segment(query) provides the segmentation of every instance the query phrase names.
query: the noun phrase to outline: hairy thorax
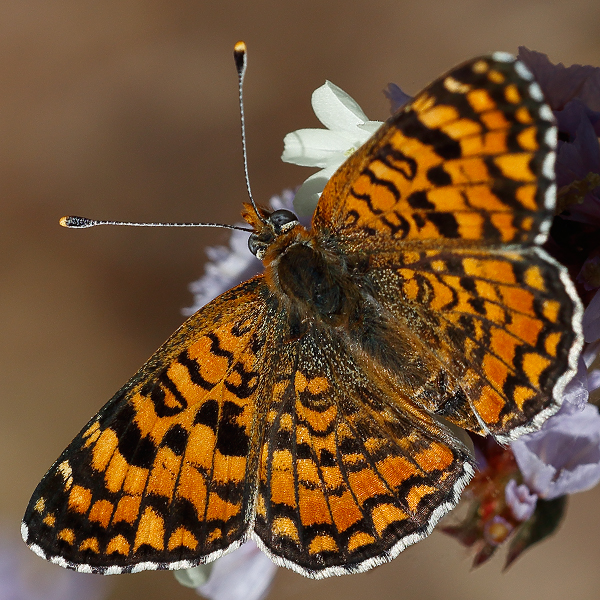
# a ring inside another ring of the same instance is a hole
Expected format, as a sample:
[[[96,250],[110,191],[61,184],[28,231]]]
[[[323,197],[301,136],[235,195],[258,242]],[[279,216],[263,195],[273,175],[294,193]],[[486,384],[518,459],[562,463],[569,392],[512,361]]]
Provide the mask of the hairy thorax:
[[[278,238],[265,257],[267,283],[271,289],[272,297],[277,298],[287,317],[291,341],[299,339],[309,330],[320,329],[326,337],[341,342],[353,355],[355,359],[371,377],[395,396],[399,394],[412,401],[416,400],[433,412],[445,412],[445,404],[454,402],[454,394],[462,395],[460,388],[455,385],[454,378],[431,352],[431,340],[416,336],[407,318],[391,313],[372,295],[369,282],[368,257],[354,258],[346,253],[337,253],[334,246],[322,245],[299,224],[288,233]]]
[[[364,301],[356,284],[349,274],[346,262],[339,256],[330,251],[317,246],[314,240],[310,238],[306,231],[295,231],[296,239],[283,250],[267,267],[267,281],[275,288],[275,292],[286,305],[286,307],[294,317],[320,322],[331,327],[353,327],[356,323],[359,307]]]

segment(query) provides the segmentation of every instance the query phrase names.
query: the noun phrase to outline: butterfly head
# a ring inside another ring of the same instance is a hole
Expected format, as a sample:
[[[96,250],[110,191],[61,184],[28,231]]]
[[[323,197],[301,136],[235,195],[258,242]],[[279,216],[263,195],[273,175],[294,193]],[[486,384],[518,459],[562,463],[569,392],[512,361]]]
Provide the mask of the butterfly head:
[[[252,226],[253,232],[250,236],[248,242],[248,246],[252,254],[256,256],[259,260],[264,260],[270,246],[281,236],[288,233],[293,229],[297,227],[302,227],[299,223],[298,219],[294,213],[285,209],[276,210],[272,212],[260,207],[255,211],[252,205],[245,203],[242,215],[247,222]]]

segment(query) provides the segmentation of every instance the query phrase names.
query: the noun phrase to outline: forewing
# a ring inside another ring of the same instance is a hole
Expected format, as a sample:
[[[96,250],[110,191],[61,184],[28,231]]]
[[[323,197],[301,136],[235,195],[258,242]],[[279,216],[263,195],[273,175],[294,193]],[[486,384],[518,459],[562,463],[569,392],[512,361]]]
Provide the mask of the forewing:
[[[398,329],[414,340],[420,352],[432,355],[429,374],[437,372],[437,380],[427,382],[412,395],[422,405],[473,431],[493,434],[502,442],[536,428],[560,406],[563,389],[574,374],[581,345],[581,303],[565,269],[538,247],[545,242],[554,215],[555,197],[554,168],[556,136],[553,114],[525,65],[506,54],[497,53],[464,63],[430,85],[405,108],[397,113],[337,171],[324,190],[313,218],[314,231],[345,256],[357,283],[395,316]]]
[[[435,412],[461,426],[484,434],[490,433],[503,443],[535,429],[560,406],[565,386],[575,373],[582,343],[580,302],[566,270],[538,247],[526,249],[483,251],[475,249],[410,251],[372,256],[371,268],[362,282],[371,292],[385,314],[392,315],[399,330],[412,332],[437,359],[442,374],[438,378],[439,392],[432,405],[438,404]]]
[[[114,573],[151,569],[184,568],[216,558],[228,548],[242,542],[247,532],[254,497],[256,458],[253,448],[261,426],[256,417],[256,402],[262,383],[257,367],[262,359],[265,306],[260,294],[265,285],[261,275],[225,293],[192,316],[82,430],[47,473],[34,492],[24,518],[23,537],[35,552],[54,562],[80,571]]]
[[[489,244],[542,242],[545,238],[555,202],[554,153],[556,130],[551,110],[543,101],[541,90],[523,64],[508,55],[498,53],[469,61],[432,83],[407,106],[390,118],[370,140],[352,155],[333,176],[323,191],[313,219],[315,229],[342,238],[369,239],[370,243],[385,245],[387,240],[436,240],[440,244],[453,244],[460,240]]]
[[[334,333],[314,328],[282,350],[277,357],[277,374],[260,455],[255,530],[257,542],[279,564],[313,578],[363,571],[390,560],[407,546],[428,535],[437,521],[458,502],[459,494],[473,473],[471,460],[462,445],[434,422],[430,417],[363,370],[351,355],[347,344]]]

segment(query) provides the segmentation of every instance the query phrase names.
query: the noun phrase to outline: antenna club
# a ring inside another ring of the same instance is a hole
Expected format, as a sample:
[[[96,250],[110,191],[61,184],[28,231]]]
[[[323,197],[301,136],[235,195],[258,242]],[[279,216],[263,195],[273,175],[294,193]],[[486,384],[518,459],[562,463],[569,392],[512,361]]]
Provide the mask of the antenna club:
[[[62,227],[71,228],[88,228],[94,226],[96,223],[93,221],[84,217],[74,216],[65,216],[59,219],[59,223]]]
[[[247,55],[247,48],[245,42],[240,41],[235,44],[234,49],[234,58],[237,70],[242,78],[246,67]]]

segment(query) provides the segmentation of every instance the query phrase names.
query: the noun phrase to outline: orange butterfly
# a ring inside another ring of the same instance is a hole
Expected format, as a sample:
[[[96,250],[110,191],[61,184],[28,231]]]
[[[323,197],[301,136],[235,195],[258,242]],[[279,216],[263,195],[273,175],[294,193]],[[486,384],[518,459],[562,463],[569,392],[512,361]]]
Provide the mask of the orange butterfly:
[[[360,572],[387,561],[426,535],[455,504],[474,471],[473,458],[439,418],[505,443],[537,427],[559,408],[564,388],[574,374],[581,343],[581,304],[566,271],[539,246],[545,242],[555,206],[554,159],[557,132],[551,112],[525,65],[504,53],[470,60],[434,82],[394,116],[334,174],[324,190],[308,231],[291,212],[244,206],[243,218],[252,226],[249,250],[264,262],[265,272],[219,296],[188,319],[82,430],[37,486],[24,517],[23,538],[37,554],[58,564],[84,572],[118,573],[152,569],[181,569],[214,560],[252,537],[276,563],[313,578]]]

